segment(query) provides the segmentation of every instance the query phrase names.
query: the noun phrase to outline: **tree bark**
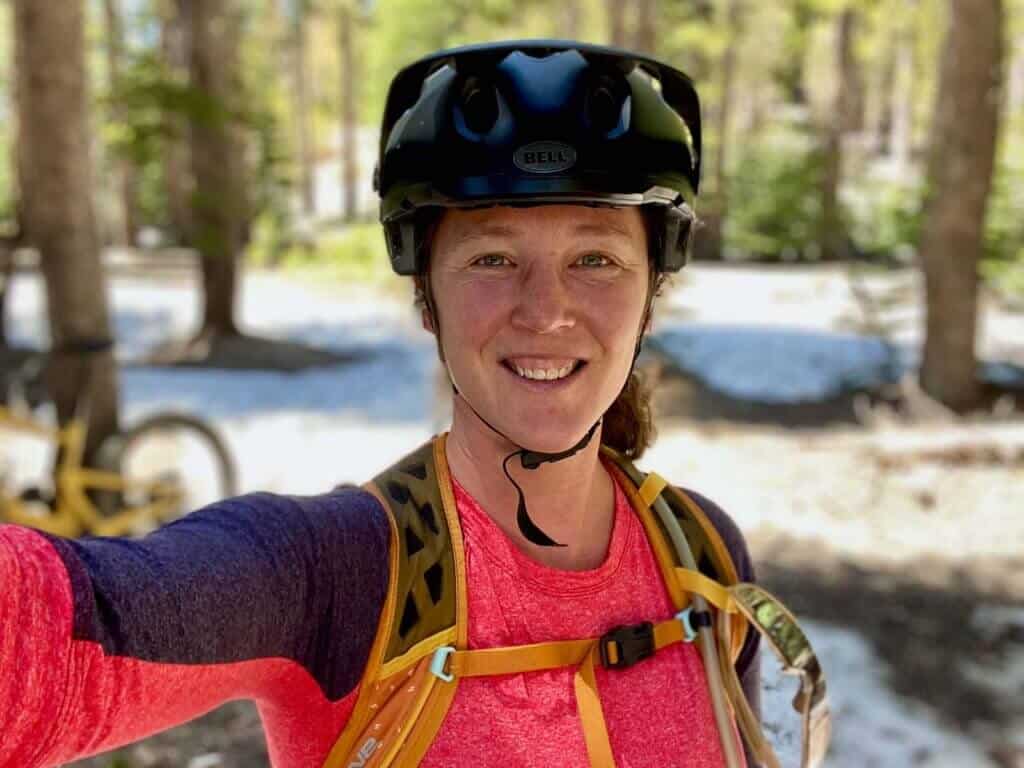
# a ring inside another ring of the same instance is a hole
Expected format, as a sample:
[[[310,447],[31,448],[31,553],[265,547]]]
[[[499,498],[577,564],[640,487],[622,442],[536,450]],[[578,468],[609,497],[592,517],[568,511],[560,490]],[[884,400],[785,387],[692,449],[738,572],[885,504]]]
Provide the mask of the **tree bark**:
[[[244,197],[242,144],[238,135],[236,101],[240,88],[237,65],[239,21],[233,0],[191,0],[190,69],[192,87],[207,101],[207,109],[190,117],[192,171],[196,186],[192,208],[195,238],[194,245],[199,249],[204,291],[203,321],[199,336],[236,334],[235,305],[238,264],[244,240],[246,206]]]
[[[636,0],[636,7],[637,13],[634,37],[634,49],[652,56],[656,54],[657,37],[656,33],[657,25],[657,0]]]
[[[609,30],[609,42],[611,46],[624,47],[626,44],[625,11],[625,4],[624,0],[605,0],[606,16],[608,20]]]
[[[839,190],[842,178],[843,157],[842,140],[844,130],[853,120],[851,113],[855,107],[853,103],[854,93],[848,78],[853,67],[856,12],[852,6],[847,6],[839,15],[837,22],[837,58],[836,63],[837,77],[831,108],[824,119],[823,132],[823,160],[821,194],[822,211],[818,238],[823,260],[839,260],[848,257],[848,240],[839,203]]]
[[[6,323],[6,301],[14,267],[12,248],[4,241],[0,239],[0,347],[8,346]]]
[[[130,160],[122,158],[117,161],[121,202],[121,239],[125,245],[135,246],[139,224],[138,187],[138,171]],[[122,80],[124,49],[124,35],[122,14],[117,0],[103,0],[103,6],[107,35],[107,60],[110,91],[116,95]],[[125,122],[124,110],[118,106],[118,101],[115,97],[112,116],[115,121]]]
[[[841,13],[840,22],[839,64],[841,96],[838,106],[841,110],[841,128],[844,134],[862,131],[865,126],[865,90],[863,73],[856,51],[856,41],[861,17],[858,13],[856,4],[851,4]]]
[[[340,156],[341,186],[344,200],[343,217],[347,222],[353,220],[358,214],[358,139],[357,84],[359,80],[354,47],[354,11],[349,2],[341,2],[338,11],[338,28],[341,71],[339,80],[341,84],[340,100],[341,104]]]
[[[39,250],[46,291],[51,341],[54,352],[51,358],[48,382],[61,424],[72,418],[80,399],[89,403],[86,460],[90,460],[101,441],[118,429],[118,414],[116,373],[112,351],[84,355],[66,350],[84,343],[109,339],[111,332],[97,231],[92,202],[86,96],[83,0],[43,3],[36,0],[16,0],[15,5],[19,121],[20,125],[23,221],[26,239]]]
[[[193,185],[190,173],[190,159],[186,125],[183,116],[170,110],[164,112],[166,127],[166,148],[163,155],[163,176],[168,206],[168,218],[175,242],[185,245],[193,243],[192,231],[193,227],[190,201]],[[184,82],[188,79],[190,48],[190,3],[186,0],[160,0],[161,22],[161,49],[164,65],[171,76]]]
[[[314,162],[313,141],[310,120],[310,104],[307,54],[308,44],[308,10],[305,0],[298,0],[292,12],[292,73],[294,85],[296,137],[298,144],[300,195],[303,212],[310,217],[316,210],[314,183]]]
[[[868,90],[865,100],[865,128],[869,137],[871,151],[879,155],[886,155],[890,153],[889,141],[891,136],[893,94],[896,68],[896,50],[898,42],[898,33],[891,28],[886,35],[883,50],[871,75],[871,86]]]
[[[720,84],[719,101],[714,112],[715,125],[718,141],[713,157],[712,167],[713,189],[704,195],[711,203],[702,214],[704,226],[695,237],[694,248],[694,258],[702,260],[721,260],[723,253],[723,227],[728,211],[728,176],[727,171],[729,136],[733,105],[735,73],[738,44],[742,33],[743,9],[741,0],[729,0],[726,11],[726,44],[719,64]]]
[[[920,379],[924,392],[956,411],[965,411],[979,404],[982,392],[976,373],[976,333],[978,302],[979,266],[986,206],[992,180],[999,116],[1002,45],[1002,0],[951,0],[950,24],[944,44],[929,152],[927,195],[920,251],[926,287],[926,333]]]

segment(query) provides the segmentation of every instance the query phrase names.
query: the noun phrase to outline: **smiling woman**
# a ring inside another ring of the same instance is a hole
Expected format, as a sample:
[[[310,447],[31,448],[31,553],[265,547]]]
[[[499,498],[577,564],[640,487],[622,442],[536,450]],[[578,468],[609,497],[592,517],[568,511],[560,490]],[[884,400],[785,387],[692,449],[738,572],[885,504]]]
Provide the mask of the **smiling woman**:
[[[452,428],[385,469],[367,485],[299,499],[258,494],[213,504],[140,541],[66,541],[6,525],[0,531],[0,595],[0,768],[52,765],[131,741],[244,695],[258,700],[273,765],[306,768],[589,766],[637,765],[730,768],[777,763],[759,727],[759,635],[802,677],[797,705],[807,736],[801,765],[818,766],[827,745],[827,710],[820,667],[790,613],[756,586],[742,533],[714,502],[633,466],[651,438],[650,414],[633,370],[662,278],[685,265],[700,172],[700,107],[690,79],[667,65],[629,52],[568,41],[520,41],[441,51],[400,71],[388,91],[377,180],[391,267],[414,280],[425,329],[434,335],[452,387]]]

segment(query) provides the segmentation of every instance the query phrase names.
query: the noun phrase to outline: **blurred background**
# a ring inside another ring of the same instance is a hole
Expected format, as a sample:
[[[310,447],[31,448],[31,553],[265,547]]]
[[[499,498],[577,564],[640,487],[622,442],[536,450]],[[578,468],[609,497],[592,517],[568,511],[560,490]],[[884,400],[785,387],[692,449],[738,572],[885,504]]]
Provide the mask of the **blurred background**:
[[[398,68],[439,47],[501,39],[548,37],[616,44],[658,56],[693,76],[703,103],[705,152],[694,261],[665,289],[640,364],[654,388],[659,438],[640,464],[715,499],[745,530],[761,580],[804,617],[829,679],[835,722],[831,766],[1023,767],[1024,754],[1024,0],[559,0],[458,0],[0,0],[0,380],[41,424],[88,423],[83,462],[125,471],[121,453],[139,422],[170,409],[201,421],[230,455],[240,492],[319,493],[343,481],[362,482],[446,425],[449,392],[412,304],[412,286],[389,271],[371,184],[386,86]],[[256,708],[235,702],[189,725],[78,766],[266,766]],[[0,511],[5,493],[53,509],[54,443],[0,421]],[[766,665],[766,722],[791,765],[798,736],[788,705],[792,684]],[[202,485],[203,468],[183,470],[186,486]]]

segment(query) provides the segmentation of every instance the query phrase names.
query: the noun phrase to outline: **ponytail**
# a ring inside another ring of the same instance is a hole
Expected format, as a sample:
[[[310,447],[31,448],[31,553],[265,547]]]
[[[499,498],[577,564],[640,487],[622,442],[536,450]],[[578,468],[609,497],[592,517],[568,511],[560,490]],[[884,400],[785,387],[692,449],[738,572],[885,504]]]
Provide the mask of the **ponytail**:
[[[604,414],[600,441],[633,460],[638,459],[653,442],[656,436],[651,407],[651,397],[652,391],[645,374],[634,370],[630,375],[622,392]]]

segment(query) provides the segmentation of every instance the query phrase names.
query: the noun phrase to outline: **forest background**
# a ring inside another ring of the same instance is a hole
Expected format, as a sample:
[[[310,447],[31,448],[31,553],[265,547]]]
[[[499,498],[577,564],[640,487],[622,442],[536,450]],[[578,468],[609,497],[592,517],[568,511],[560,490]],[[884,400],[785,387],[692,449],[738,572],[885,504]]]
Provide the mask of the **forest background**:
[[[162,360],[225,359],[267,360],[267,346],[240,345],[235,308],[239,264],[330,267],[339,278],[390,282],[371,186],[385,87],[398,68],[439,47],[504,38],[557,37],[616,44],[659,56],[691,74],[703,99],[706,144],[696,259],[777,262],[853,261],[886,266],[918,264],[924,271],[928,312],[920,378],[924,392],[961,413],[993,400],[976,371],[977,292],[990,289],[1011,303],[1024,297],[1024,47],[1023,0],[795,0],[759,4],[740,0],[567,0],[556,7],[530,0],[432,3],[427,0],[77,0],[63,8],[65,22],[48,27],[41,4],[0,2],[0,76],[0,269],[13,270],[15,249],[35,244],[48,284],[56,349],[69,337],[109,336],[96,262],[99,247],[194,248],[200,255],[205,299],[202,326],[190,342],[163,353]],[[93,444],[117,423],[111,376],[94,376]],[[42,172],[67,147],[66,177]],[[85,385],[75,367],[66,368],[70,391]],[[66,218],[50,208],[63,198]],[[17,116],[32,129],[17,134]]]
[[[126,378],[110,349],[81,353],[82,343],[114,335],[106,281],[115,266],[156,273],[176,264],[195,265],[201,308],[192,332],[147,351],[142,364],[288,370],[341,361],[327,350],[255,335],[240,322],[240,283],[246,269],[285,278],[313,273],[317,280],[389,292],[409,303],[408,284],[389,272],[371,184],[386,86],[398,68],[439,47],[501,39],[555,37],[621,45],[661,57],[694,77],[704,107],[704,174],[698,213],[704,221],[693,250],[696,264],[756,265],[767,272],[836,264],[862,275],[919,274],[924,315],[917,385],[928,401],[958,414],[1020,407],[1024,390],[1021,339],[1006,347],[1018,355],[997,381],[987,377],[977,352],[979,306],[983,298],[1017,314],[1024,305],[1024,0],[603,0],[435,2],[424,0],[0,0],[0,374],[28,354],[4,327],[5,305],[20,289],[15,274],[42,274],[56,416],[65,421],[86,384],[92,389],[88,454],[119,427],[118,380]],[[901,598],[888,580],[862,612],[823,588],[811,615],[855,619],[900,657],[891,659],[906,694],[940,678],[962,695],[971,680],[945,677],[954,657],[977,649],[976,636],[953,645],[944,635],[947,607],[968,593],[957,558],[949,558],[948,582],[924,600],[912,573]],[[1024,765],[1024,744],[1005,747],[1003,733],[1019,733],[1018,718],[985,743],[1000,767]],[[968,721],[982,700],[940,690],[931,699],[960,701],[944,710],[948,721]],[[793,595],[811,590],[805,571],[766,572],[773,587],[791,581]],[[792,493],[804,497],[813,466],[797,464],[802,446],[793,449]],[[944,501],[934,488],[917,488],[913,499],[924,515]],[[1020,450],[997,481],[1019,492]],[[1008,504],[989,504],[990,517],[964,502],[976,519],[1009,518]],[[873,323],[869,299],[862,332],[885,338],[885,322]],[[743,438],[730,433],[726,465],[733,471]],[[1007,578],[1009,560],[972,557]],[[933,639],[934,660],[915,665],[926,636]],[[882,502],[874,504],[886,525],[900,516]],[[780,473],[775,442],[763,466]],[[871,393],[902,405],[904,390]],[[893,642],[892,621],[915,624]],[[1018,645],[1024,625],[1013,624],[1006,637]],[[942,454],[943,466],[974,460]],[[874,588],[858,569],[850,580]]]

